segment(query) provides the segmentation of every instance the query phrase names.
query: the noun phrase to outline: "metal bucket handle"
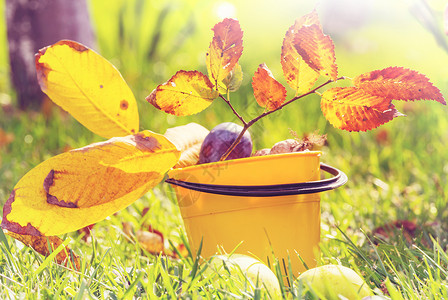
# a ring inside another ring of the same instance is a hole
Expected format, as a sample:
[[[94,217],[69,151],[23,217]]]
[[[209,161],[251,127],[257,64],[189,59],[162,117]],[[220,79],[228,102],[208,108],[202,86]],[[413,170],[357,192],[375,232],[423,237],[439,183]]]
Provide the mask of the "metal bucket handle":
[[[335,189],[345,184],[348,179],[345,173],[335,168],[320,162],[320,169],[334,176],[333,177],[316,181],[288,184],[273,185],[249,186],[223,185],[204,184],[182,181],[171,178],[166,179],[167,183],[189,189],[207,193],[235,196],[252,197],[266,197],[292,195],[316,193]]]

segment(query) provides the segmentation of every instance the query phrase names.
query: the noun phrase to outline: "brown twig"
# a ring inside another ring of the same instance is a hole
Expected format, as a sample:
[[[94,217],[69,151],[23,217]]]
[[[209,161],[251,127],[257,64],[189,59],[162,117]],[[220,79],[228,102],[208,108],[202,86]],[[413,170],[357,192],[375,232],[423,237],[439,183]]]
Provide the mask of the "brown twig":
[[[300,99],[304,97],[314,93],[321,88],[331,83],[336,82],[340,80],[346,79],[346,77],[340,77],[335,80],[329,80],[315,88],[304,94],[295,97],[273,110],[266,111],[253,119],[251,121],[247,122],[238,114],[231,103],[226,98],[221,95],[220,96],[230,107],[235,115],[240,119],[243,124],[243,129],[240,133],[236,139],[222,156],[221,155],[220,161],[225,160],[238,144],[241,140],[244,134],[248,129],[250,127],[255,123],[261,119],[281,109],[287,105]]]

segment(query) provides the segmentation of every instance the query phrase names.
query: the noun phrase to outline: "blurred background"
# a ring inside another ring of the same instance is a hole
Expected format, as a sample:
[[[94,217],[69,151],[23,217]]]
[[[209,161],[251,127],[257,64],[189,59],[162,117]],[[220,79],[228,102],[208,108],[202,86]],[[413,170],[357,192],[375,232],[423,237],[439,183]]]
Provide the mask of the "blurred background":
[[[231,94],[231,100],[243,115],[249,118],[261,113],[253,98],[250,81],[259,64],[266,63],[278,80],[287,86],[282,74],[280,60],[281,45],[285,33],[297,18],[316,9],[320,17],[324,30],[334,41],[339,74],[350,77],[366,72],[391,66],[402,66],[424,73],[448,97],[448,40],[444,27],[445,0],[318,0],[247,0],[243,1],[179,0],[88,0],[86,4],[88,15],[79,23],[85,26],[86,19],[91,22],[92,35],[86,43],[112,62],[120,71],[135,94],[139,105],[141,128],[163,133],[167,128],[196,121],[210,129],[224,121],[237,121],[219,100],[202,113],[189,117],[173,117],[154,109],[144,98],[159,84],[165,82],[179,69],[206,71],[205,55],[212,37],[211,27],[225,17],[238,18],[244,33],[243,41],[244,51],[240,61],[244,74],[243,85],[238,92]],[[371,132],[365,133],[349,133],[334,129],[325,119],[320,111],[319,96],[310,96],[267,118],[252,128],[251,132],[257,148],[270,147],[276,142],[291,137],[289,129],[296,131],[299,136],[315,131],[328,134],[328,147],[324,149],[323,160],[345,171],[350,179],[347,188],[337,192],[324,202],[324,213],[344,223],[344,214],[355,214],[355,218],[346,222],[367,222],[376,223],[383,219],[416,216],[430,220],[442,217],[446,204],[448,163],[446,151],[448,129],[446,108],[433,101],[414,103],[395,103],[399,111],[407,114],[408,118],[399,118]],[[29,99],[31,109],[20,110],[18,98],[20,91],[15,90],[10,74],[6,20],[9,3],[28,1],[0,0],[0,143],[0,204],[5,202],[8,194],[20,177],[41,161],[68,149],[80,147],[92,142],[101,140],[68,116],[38,97]],[[46,11],[48,18],[57,18],[58,11]],[[62,17],[62,26],[74,26]],[[88,27],[82,27],[82,32],[89,35]],[[289,98],[295,94],[287,87]],[[372,206],[363,205],[367,198]],[[374,212],[380,206],[383,213]],[[27,0],[37,5],[37,1]]]

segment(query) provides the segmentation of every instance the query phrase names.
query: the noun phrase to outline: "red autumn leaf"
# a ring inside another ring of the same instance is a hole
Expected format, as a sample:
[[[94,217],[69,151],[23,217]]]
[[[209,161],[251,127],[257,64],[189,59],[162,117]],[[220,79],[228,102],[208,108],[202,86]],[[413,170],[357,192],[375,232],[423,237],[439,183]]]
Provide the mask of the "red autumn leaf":
[[[160,85],[152,91],[150,95],[146,97],[146,100],[158,109],[170,114],[178,116],[185,116],[194,114],[200,112],[209,106],[216,97],[218,97],[218,92],[214,90],[213,85],[208,78],[202,73],[198,71],[188,71],[180,70],[166,82]]]
[[[432,241],[430,237],[434,232],[434,230],[438,230],[438,223],[428,223],[420,225],[414,221],[406,220],[395,220],[397,221],[390,222],[376,228],[372,232],[373,240],[377,245],[380,238],[390,243],[391,242],[397,239],[401,241],[404,238],[408,244],[412,244],[416,242],[419,242],[426,247],[431,247]],[[424,232],[428,232],[430,234],[421,234]]]
[[[313,24],[308,26],[302,26],[294,36],[294,46],[297,52],[311,68],[320,74],[333,80],[337,80],[338,72],[335,60],[334,44],[330,37],[324,34],[321,28],[318,24]]]
[[[316,24],[320,27],[318,16],[315,10],[311,13],[303,16],[295,21],[294,25],[291,26],[286,33],[283,41],[281,53],[281,63],[284,76],[290,87],[300,93],[304,93],[310,90],[317,80],[319,76],[319,73],[315,71],[303,60],[301,56],[296,50],[294,46],[294,37],[297,32],[302,26]]]
[[[78,230],[77,232],[81,235],[82,235],[82,240],[86,242],[91,235],[91,231],[95,224],[91,224]]]
[[[416,71],[400,67],[389,67],[381,70],[377,70],[360,75],[354,78],[353,83],[359,88],[372,95],[383,97],[392,100],[402,100],[406,101],[421,100],[434,100],[445,105],[446,103],[443,96],[438,88],[433,85],[426,76]]]
[[[274,110],[283,104],[286,98],[286,91],[285,87],[274,78],[271,72],[265,64],[261,64],[253,77],[252,82],[254,93],[255,98],[258,104],[263,107],[269,110]]]
[[[210,79],[216,87],[233,69],[242,54],[243,49],[242,42],[243,33],[241,29],[238,20],[227,18],[213,26],[214,36],[206,56],[206,63]]]
[[[325,117],[334,127],[349,131],[364,131],[373,129],[385,123],[390,121],[394,118],[403,115],[397,111],[389,99],[377,96],[371,95],[362,90],[355,87],[347,87],[345,88],[337,87],[328,90],[323,93],[321,103],[321,109]]]
[[[398,220],[393,222],[385,224],[382,226],[375,228],[372,233],[376,236],[383,238],[389,238],[393,237],[398,233],[402,234],[408,242],[412,242],[412,240],[415,236],[415,233],[418,227],[414,221],[402,220]],[[401,228],[402,232],[398,232]]]

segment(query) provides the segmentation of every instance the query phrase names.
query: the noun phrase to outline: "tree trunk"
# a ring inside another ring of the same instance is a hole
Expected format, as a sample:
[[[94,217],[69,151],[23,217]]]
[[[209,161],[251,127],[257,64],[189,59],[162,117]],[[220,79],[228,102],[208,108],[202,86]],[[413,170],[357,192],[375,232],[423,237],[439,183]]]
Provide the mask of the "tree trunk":
[[[35,69],[34,54],[41,48],[54,43],[62,39],[71,39],[82,43],[90,47],[95,46],[95,39],[90,19],[86,0],[6,0],[6,16],[11,74],[11,80],[17,95],[17,103],[21,109],[34,108],[40,108],[44,95],[40,90],[37,82]]]

